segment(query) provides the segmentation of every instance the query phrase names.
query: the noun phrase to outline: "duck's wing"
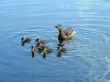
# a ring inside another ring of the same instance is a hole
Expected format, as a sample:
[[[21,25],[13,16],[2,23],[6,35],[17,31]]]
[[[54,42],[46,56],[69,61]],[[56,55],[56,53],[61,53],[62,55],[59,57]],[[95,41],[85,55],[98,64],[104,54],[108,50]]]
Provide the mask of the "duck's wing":
[[[67,36],[72,34],[73,32],[73,31],[72,27],[67,27],[69,28],[65,29],[65,33]]]

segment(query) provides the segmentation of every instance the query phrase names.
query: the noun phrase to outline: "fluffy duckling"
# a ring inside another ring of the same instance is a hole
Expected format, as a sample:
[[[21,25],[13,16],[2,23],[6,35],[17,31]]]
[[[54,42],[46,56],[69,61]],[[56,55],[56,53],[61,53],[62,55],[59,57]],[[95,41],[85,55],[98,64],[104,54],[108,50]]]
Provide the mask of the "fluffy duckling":
[[[73,27],[68,27],[67,29],[63,29],[61,25],[60,24],[56,26],[55,26],[58,30],[59,31],[58,40],[61,40],[59,41],[72,38],[76,32],[71,28]]]
[[[43,58],[46,58],[47,54],[52,52],[52,49],[47,46],[45,46],[42,52],[43,54]]]
[[[47,54],[47,48],[48,47],[44,46],[42,52],[43,54]]]
[[[38,38],[35,40],[35,42],[44,44],[45,42],[45,41]]]
[[[57,53],[60,58],[62,53],[62,52],[66,52],[66,49],[60,46],[59,46],[57,50]]]
[[[37,46],[38,48],[44,45],[40,42],[37,42],[36,44],[36,48]]]
[[[33,46],[32,45],[31,50],[32,55],[34,55],[35,51],[35,46]]]
[[[24,45],[24,44],[32,41],[32,39],[30,38],[26,38],[22,37],[21,39],[21,43],[23,47]]]
[[[44,45],[39,45],[41,46],[36,46],[40,54],[43,50],[44,48]]]
[[[37,47],[41,47],[44,43],[46,41],[39,39],[37,39],[35,40],[36,44]]]
[[[60,52],[65,52],[66,50],[67,49],[60,46],[59,45],[57,51]]]
[[[52,51],[52,49],[47,46],[46,45],[47,53],[51,53]]]
[[[45,54],[53,52],[52,51],[52,49],[47,46],[44,45],[43,48],[42,53]]]

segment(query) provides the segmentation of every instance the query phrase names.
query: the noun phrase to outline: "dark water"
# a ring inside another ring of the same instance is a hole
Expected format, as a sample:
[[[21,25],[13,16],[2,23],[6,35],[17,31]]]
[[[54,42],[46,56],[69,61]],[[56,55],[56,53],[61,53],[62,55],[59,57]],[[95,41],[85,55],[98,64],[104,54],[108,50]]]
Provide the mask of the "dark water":
[[[108,0],[0,0],[0,82],[110,82],[110,1]],[[23,48],[20,44],[20,40],[22,36],[26,37],[30,37],[34,39],[39,38],[45,39],[48,43],[45,43],[53,49],[53,53],[47,55],[46,59],[43,59],[41,55],[37,53],[33,59],[31,56],[30,48],[33,44],[34,43],[26,44]],[[55,27],[54,26],[58,24],[61,24],[66,27],[71,26],[75,29],[77,33],[73,39],[69,41],[65,42],[65,46],[68,50],[67,52],[62,54],[61,58],[57,57],[56,49],[58,42],[57,37],[58,33]]]

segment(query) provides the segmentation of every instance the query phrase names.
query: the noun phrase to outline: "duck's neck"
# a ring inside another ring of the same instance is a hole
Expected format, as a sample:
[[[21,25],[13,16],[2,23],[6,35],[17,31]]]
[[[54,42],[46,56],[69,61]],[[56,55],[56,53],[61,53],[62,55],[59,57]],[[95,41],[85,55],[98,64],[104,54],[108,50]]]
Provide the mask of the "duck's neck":
[[[62,39],[63,39],[68,36],[65,35],[65,34],[63,29],[61,29],[60,31],[59,29],[59,34]]]

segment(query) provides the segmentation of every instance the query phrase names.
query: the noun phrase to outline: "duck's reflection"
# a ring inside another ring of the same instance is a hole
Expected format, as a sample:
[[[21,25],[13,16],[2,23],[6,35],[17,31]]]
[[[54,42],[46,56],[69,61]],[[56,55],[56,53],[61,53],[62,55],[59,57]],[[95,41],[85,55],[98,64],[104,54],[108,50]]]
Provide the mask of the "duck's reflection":
[[[32,58],[36,57],[35,56],[34,52],[33,54],[32,52]]]
[[[43,58],[45,59],[47,55],[48,54],[43,54]]]
[[[34,58],[34,57],[35,53],[34,55],[35,49],[34,45],[33,47],[32,45],[31,50],[32,58]]]
[[[58,40],[59,42],[57,46],[62,46],[63,48],[64,44],[64,40]]]

